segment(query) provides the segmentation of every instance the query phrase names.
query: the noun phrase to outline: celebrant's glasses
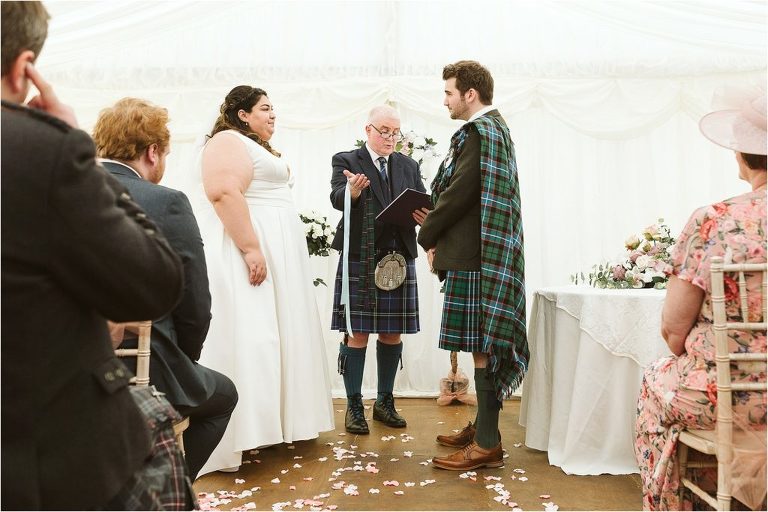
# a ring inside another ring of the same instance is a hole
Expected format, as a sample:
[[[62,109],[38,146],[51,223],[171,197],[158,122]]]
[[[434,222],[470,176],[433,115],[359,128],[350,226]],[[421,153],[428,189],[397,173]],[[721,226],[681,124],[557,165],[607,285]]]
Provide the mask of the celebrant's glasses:
[[[399,132],[392,132],[392,133],[385,131],[383,132],[377,128],[372,124],[370,126],[379,133],[381,137],[385,140],[392,140],[395,142],[399,142],[403,140],[403,135]]]

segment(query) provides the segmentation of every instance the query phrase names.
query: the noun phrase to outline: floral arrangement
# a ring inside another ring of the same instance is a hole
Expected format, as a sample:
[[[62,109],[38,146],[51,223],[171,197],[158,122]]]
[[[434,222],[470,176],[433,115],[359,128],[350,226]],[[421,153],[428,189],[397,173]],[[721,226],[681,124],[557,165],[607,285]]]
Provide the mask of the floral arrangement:
[[[612,262],[593,266],[592,271],[585,277],[584,273],[578,273],[571,276],[571,281],[576,284],[587,281],[589,285],[599,288],[654,288],[661,289],[665,288],[668,278],[663,269],[671,262],[671,256],[670,251],[675,242],[674,238],[670,235],[670,230],[661,217],[656,224],[650,225],[643,230],[640,236],[633,235],[625,241],[626,251]]]
[[[328,222],[327,217],[313,210],[311,211],[301,212],[299,216],[301,220],[305,225],[306,242],[310,256],[330,256],[331,244],[334,231]],[[320,278],[315,278],[313,282],[315,286],[322,284],[327,286],[325,282]]]
[[[421,166],[426,162],[432,159],[440,156],[435,149],[437,143],[433,139],[419,135],[415,131],[411,130],[402,134],[403,138],[395,145],[395,151],[412,158]],[[365,144],[365,140],[356,140],[356,147],[361,147]],[[427,180],[422,172],[422,179]]]

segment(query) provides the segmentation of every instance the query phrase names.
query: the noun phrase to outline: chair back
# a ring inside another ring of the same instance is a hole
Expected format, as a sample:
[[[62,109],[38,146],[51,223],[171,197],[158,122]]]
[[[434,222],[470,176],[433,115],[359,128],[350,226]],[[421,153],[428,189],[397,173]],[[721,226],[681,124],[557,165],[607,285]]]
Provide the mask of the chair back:
[[[766,392],[767,387],[765,377],[766,353],[735,353],[730,351],[728,331],[766,331],[768,314],[768,263],[750,264],[725,264],[722,257],[713,257],[711,261],[711,269],[712,302],[714,321],[713,325],[716,345],[717,391],[717,450],[718,472],[718,501],[722,503],[726,500],[730,502],[732,483],[732,465],[734,454],[734,441],[732,392],[739,391]],[[738,296],[741,321],[729,321],[727,316],[724,284],[726,273],[738,273]],[[751,322],[749,317],[747,280],[745,274],[761,274],[761,286],[762,304],[760,312],[760,321]],[[763,378],[748,382],[732,382],[731,363],[742,364],[744,370],[758,375],[762,374]]]
[[[138,387],[148,386],[150,381],[149,372],[151,349],[151,331],[152,321],[140,321],[120,323],[109,323],[109,327],[113,342],[113,346],[116,346],[115,352],[118,357],[136,357],[137,360],[135,377],[130,380]],[[138,338],[137,348],[120,348],[125,341],[131,339]]]

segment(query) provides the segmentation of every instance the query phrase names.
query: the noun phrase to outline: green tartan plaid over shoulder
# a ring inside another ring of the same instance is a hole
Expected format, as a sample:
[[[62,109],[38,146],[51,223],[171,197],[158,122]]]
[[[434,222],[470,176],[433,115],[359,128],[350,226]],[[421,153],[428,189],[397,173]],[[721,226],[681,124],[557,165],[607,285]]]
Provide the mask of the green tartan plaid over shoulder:
[[[523,234],[519,183],[514,148],[507,126],[499,118],[485,115],[463,126],[464,131],[473,125],[481,136],[481,302],[483,315],[481,321],[484,352],[489,354],[488,368],[492,374],[498,398],[502,400],[509,397],[519,386],[527,369],[529,357],[526,329],[526,311],[524,269]]]

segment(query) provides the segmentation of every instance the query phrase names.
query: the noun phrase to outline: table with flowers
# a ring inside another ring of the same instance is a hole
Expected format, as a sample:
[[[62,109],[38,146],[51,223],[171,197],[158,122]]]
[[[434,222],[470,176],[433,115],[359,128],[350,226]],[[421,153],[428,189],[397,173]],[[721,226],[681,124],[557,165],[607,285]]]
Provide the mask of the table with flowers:
[[[604,289],[585,286],[561,286],[534,291],[529,327],[530,364],[524,383],[519,423],[526,428],[526,447],[547,451],[550,464],[561,467],[566,473],[585,475],[638,473],[633,451],[636,404],[644,368],[658,357],[669,355],[668,349],[660,334],[661,313],[666,291],[652,288],[630,289]]]

